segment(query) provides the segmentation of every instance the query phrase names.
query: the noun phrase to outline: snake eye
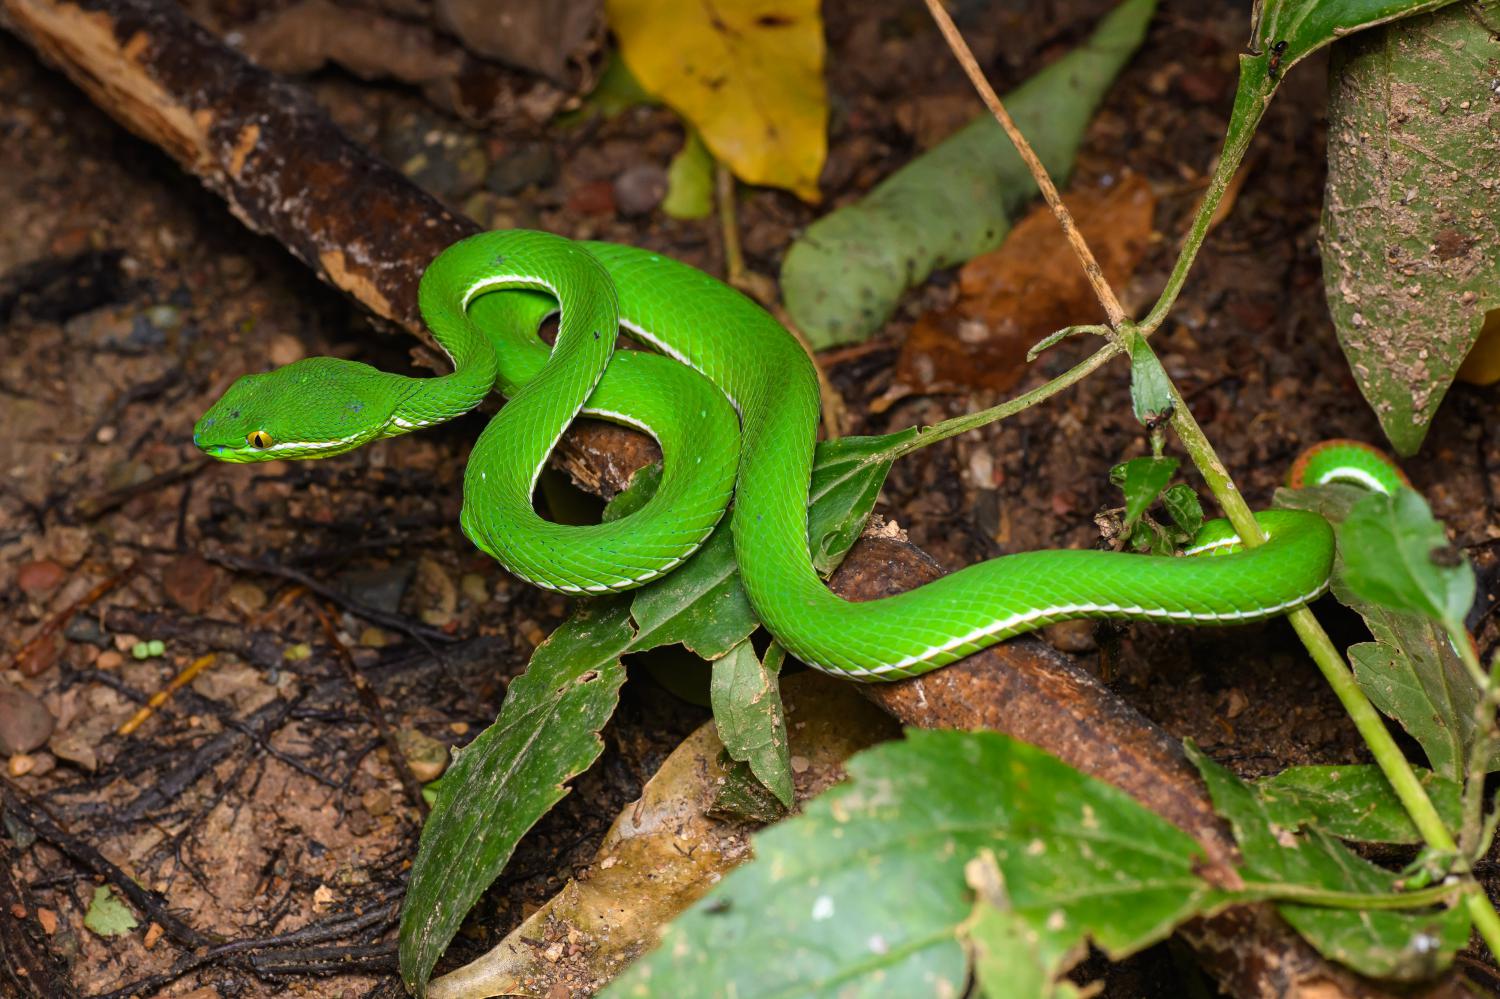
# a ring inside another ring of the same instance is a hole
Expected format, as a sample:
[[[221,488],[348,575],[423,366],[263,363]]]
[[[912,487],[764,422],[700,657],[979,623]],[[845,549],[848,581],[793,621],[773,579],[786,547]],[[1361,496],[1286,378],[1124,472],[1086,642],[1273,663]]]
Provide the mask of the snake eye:
[[[273,440],[270,434],[263,430],[258,430],[251,433],[247,436],[247,442],[250,447],[257,449],[265,449],[272,446]]]

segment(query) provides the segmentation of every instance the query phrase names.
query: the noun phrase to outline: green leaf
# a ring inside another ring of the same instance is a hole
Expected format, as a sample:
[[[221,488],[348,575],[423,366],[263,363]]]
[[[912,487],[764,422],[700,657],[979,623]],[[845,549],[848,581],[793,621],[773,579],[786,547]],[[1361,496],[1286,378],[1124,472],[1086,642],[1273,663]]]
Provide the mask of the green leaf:
[[[728,754],[733,760],[747,762],[756,777],[788,809],[794,801],[786,722],[777,682],[786,652],[773,641],[763,663],[747,638],[714,662],[712,668],[711,695],[716,728]]]
[[[1035,182],[999,125],[987,113],[895,173],[858,202],[835,211],[814,223],[788,250],[781,273],[781,285],[788,312],[816,350],[866,339],[885,322],[903,292],[938,268],[960,263],[1001,244],[1013,216],[1036,192]],[[1088,41],[1041,71],[1005,98],[1008,110],[1058,184],[1065,183],[1082,136],[1100,100],[1139,45],[1154,10],[1154,0],[1128,0],[1104,18]]]
[[[1475,598],[1475,577],[1465,558],[1451,544],[1441,524],[1434,519],[1425,500],[1414,490],[1401,488],[1393,496],[1373,492],[1358,501],[1338,528],[1339,547],[1344,561],[1344,582],[1358,597],[1396,612],[1423,615],[1458,631]]]
[[[912,427],[892,434],[873,437],[846,437],[818,443],[810,487],[808,535],[815,568],[824,575],[831,574],[860,535],[901,446],[916,436],[919,429]]]
[[[1142,457],[1129,460],[1113,467],[1110,473],[1111,482],[1123,490],[1126,502],[1125,531],[1131,530],[1161,493],[1179,466],[1179,459],[1166,457]]]
[[[1200,852],[1193,839],[1118,789],[1081,774],[1045,752],[998,733],[910,730],[905,741],[881,745],[848,761],[850,780],[809,802],[804,813],[756,836],[754,861],[732,872],[697,905],[667,929],[660,947],[625,972],[604,994],[611,997],[703,995],[706,983],[738,997],[961,994],[968,976],[966,954],[956,935],[974,907],[964,867],[984,851],[992,851],[1015,916],[1072,944],[1090,938],[1112,956],[1122,956],[1165,936],[1177,923],[1225,899],[1193,871]]]
[[[1422,837],[1377,765],[1368,764],[1343,766],[1295,766],[1255,784],[1270,818],[1285,828],[1309,826],[1341,839],[1372,843],[1419,844]],[[1458,828],[1461,823],[1461,785],[1427,770],[1418,770],[1419,779],[1448,828]]]
[[[662,463],[656,462],[639,469],[632,475],[625,489],[618,493],[605,505],[601,518],[604,523],[624,518],[640,510],[655,493],[660,484],[662,473]]]
[[[673,219],[699,219],[708,217],[713,212],[714,160],[695,129],[689,128],[684,145],[673,158],[668,169],[668,188],[661,205],[662,211]]]
[[[1487,312],[1500,308],[1500,232],[1492,222],[1500,213],[1500,144],[1493,139],[1495,61],[1500,50],[1491,34],[1500,7],[1458,3],[1427,15],[1366,33],[1334,47],[1330,74],[1327,194],[1320,239],[1327,298],[1341,344],[1355,379],[1394,448],[1405,456],[1418,450],[1454,376],[1480,335]],[[1388,3],[1374,6],[1405,10],[1420,5]]]
[[[1173,523],[1189,538],[1197,534],[1205,519],[1201,503],[1195,491],[1188,485],[1179,483],[1166,489],[1161,496],[1162,503]]]
[[[110,885],[97,885],[84,918],[84,926],[98,936],[109,937],[124,935],[136,929],[138,923],[132,911],[113,891]]]
[[[1075,999],[1081,994],[1071,982],[1058,980],[1081,954],[1080,948],[1069,946],[1066,933],[1056,934],[1033,926],[1013,912],[1000,870],[991,851],[985,850],[966,867],[966,879],[978,895],[972,915],[959,929],[973,966],[975,982],[984,999]]]
[[[1272,78],[1283,77],[1288,69],[1309,54],[1338,39],[1363,29],[1443,6],[1454,0],[1264,0],[1253,28],[1252,48],[1260,53],[1254,57]],[[1270,68],[1281,46],[1274,73]]]
[[[1207,783],[1216,810],[1231,823],[1244,860],[1243,876],[1248,884],[1302,886],[1329,891],[1368,894],[1394,894],[1399,876],[1370,863],[1318,828],[1301,834],[1279,823],[1257,791],[1211,760],[1189,741],[1185,749]],[[1431,977],[1450,965],[1456,951],[1467,943],[1470,922],[1464,906],[1433,910],[1365,910],[1280,902],[1277,911],[1321,954],[1370,977],[1410,982]]]
[[[433,967],[475,901],[503,869],[521,836],[566,793],[565,782],[585,770],[603,750],[598,733],[614,711],[625,672],[620,657],[632,639],[627,600],[614,596],[583,605],[536,650],[526,672],[511,682],[498,720],[455,756],[439,788],[437,802],[423,830],[401,916],[399,965],[407,987],[421,997]]]
[[[1131,377],[1131,395],[1133,410],[1137,420],[1144,425],[1153,426],[1169,414],[1174,406],[1171,393],[1171,386],[1165,371],[1145,337],[1133,331],[1130,335]]]
[[[631,609],[640,631],[632,651],[642,651],[664,645],[681,643],[707,660],[716,660],[749,636],[759,624],[739,578],[733,550],[731,518],[726,516],[701,549],[663,580],[636,592]],[[853,437],[819,443],[810,488],[809,535],[815,567],[830,573],[860,534],[901,444],[917,434],[915,427],[881,437]],[[615,503],[643,504],[645,495],[626,500],[638,483],[633,479],[631,488],[615,499]]]
[[[725,515],[700,550],[661,581],[635,591],[630,610],[640,630],[630,651],[643,651],[663,645],[682,644],[706,660],[715,660],[746,639],[759,624],[741,583],[734,557],[730,515]]]
[[[1397,612],[1359,597],[1347,583],[1342,551],[1335,558],[1332,587],[1335,597],[1361,615],[1377,642],[1356,644],[1348,650],[1359,685],[1381,711],[1398,721],[1422,746],[1433,769],[1446,778],[1463,780],[1470,745],[1475,737],[1474,712],[1481,689],[1455,652],[1444,629],[1426,616]],[[1313,510],[1337,526],[1345,520],[1354,506],[1369,494],[1364,490],[1339,483],[1298,490],[1277,490],[1276,506]],[[1491,765],[1500,760],[1498,753]]]
[[[788,810],[751,770],[748,763],[733,760],[725,751],[720,759],[724,769],[723,782],[719,784],[709,812],[733,820],[768,825],[785,817]]]

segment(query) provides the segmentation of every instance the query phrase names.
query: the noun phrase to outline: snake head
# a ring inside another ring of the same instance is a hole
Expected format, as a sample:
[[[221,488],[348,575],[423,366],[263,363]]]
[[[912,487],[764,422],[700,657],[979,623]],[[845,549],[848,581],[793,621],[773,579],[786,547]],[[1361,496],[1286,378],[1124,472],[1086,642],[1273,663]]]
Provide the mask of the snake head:
[[[226,462],[242,463],[293,458],[318,458],[344,453],[387,434],[401,397],[397,384],[401,379],[356,361],[319,357],[300,360],[270,372],[245,375],[236,381],[194,426],[193,443],[210,456]]]

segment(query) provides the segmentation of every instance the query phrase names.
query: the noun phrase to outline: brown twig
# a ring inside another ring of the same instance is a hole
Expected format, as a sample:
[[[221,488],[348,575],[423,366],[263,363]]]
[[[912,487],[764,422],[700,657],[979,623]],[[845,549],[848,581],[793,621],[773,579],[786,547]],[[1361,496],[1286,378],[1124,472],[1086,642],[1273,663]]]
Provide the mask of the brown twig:
[[[925,0],[927,7],[947,43],[986,105],[1013,143],[1022,159],[1035,179],[1044,198],[1056,217],[1070,246],[1082,265],[1089,283],[1105,310],[1110,327],[1118,329],[1128,317],[1088,246],[1046,169],[1007,111],[1002,101],[988,82],[966,42],[939,0]]]
[[[190,682],[217,659],[215,653],[209,653],[195,659],[190,665],[181,671],[164,687],[151,696],[145,705],[141,708],[129,719],[117,728],[115,734],[122,737],[132,734],[153,715],[158,708],[163,704],[178,690]]]
[[[425,818],[429,809],[422,792],[421,782],[417,780],[399,743],[385,716],[378,694],[359,670],[347,648],[339,637],[331,616],[318,600],[308,600],[318,618],[327,640],[334,650],[358,696],[368,718],[373,725],[414,808],[420,818]]]

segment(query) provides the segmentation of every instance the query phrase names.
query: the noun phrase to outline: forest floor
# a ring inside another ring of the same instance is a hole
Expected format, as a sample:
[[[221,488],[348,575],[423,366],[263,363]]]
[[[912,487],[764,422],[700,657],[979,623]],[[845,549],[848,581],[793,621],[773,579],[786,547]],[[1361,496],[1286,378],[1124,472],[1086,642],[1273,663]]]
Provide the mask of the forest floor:
[[[0,702],[49,734],[9,760],[12,789],[117,868],[171,900],[168,913],[210,938],[261,941],[254,962],[212,959],[161,990],[161,996],[397,996],[393,927],[421,816],[383,752],[375,718],[350,680],[361,671],[408,748],[462,744],[495,718],[508,681],[568,610],[564,600],[521,585],[469,544],[458,528],[461,469],[484,414],[327,461],[236,466],[202,461],[189,440],[194,419],[240,374],[326,353],[415,374],[406,341],[380,329],[273,243],[254,236],[162,154],[122,130],[15,39],[0,33],[0,287],[29,290],[0,314],[0,614],[8,647],[0,687],[35,695]],[[1253,506],[1265,507],[1299,449],[1327,437],[1382,438],[1341,357],[1327,313],[1316,242],[1323,188],[1325,63],[1313,59],[1270,108],[1230,215],[1209,239],[1173,318],[1153,342]],[[655,178],[683,140],[676,116],[652,107],[569,127],[518,122],[480,129],[464,125],[407,88],[326,70],[304,81],[339,124],[452,205],[490,226],[525,226],[652,247],[722,275],[718,221],[675,221],[638,206],[640,177]],[[915,455],[896,466],[877,510],[951,567],[1018,550],[1095,544],[1095,512],[1118,503],[1107,469],[1148,446],[1131,413],[1124,367],[1115,366],[1038,409]],[[1356,733],[1284,622],[1227,632],[1073,629],[1056,637],[1142,713],[1247,777],[1293,765],[1366,760]],[[1091,124],[1071,183],[1100,188],[1135,173],[1156,195],[1150,238],[1125,297],[1145,303],[1161,285],[1219,144],[1246,32],[1239,6],[1216,8],[1165,2],[1145,43]],[[823,187],[830,206],[850,200],[981,108],[918,4],[835,0],[826,9],[834,125]],[[629,680],[599,761],[528,837],[455,946],[448,963],[479,952],[586,866],[606,827],[676,744],[709,716],[643,674]],[[955,300],[955,274],[939,273],[867,344],[822,358],[858,433],[880,433],[981,408],[1065,369],[1094,345],[1065,342],[1000,391],[890,394],[893,367],[916,318]],[[1493,391],[1458,385],[1444,404],[1424,451],[1404,466],[1461,545],[1489,552],[1499,537],[1500,440]],[[19,863],[30,897],[56,921],[49,940],[87,996],[134,989],[192,956],[152,931],[106,939],[82,925],[98,880],[56,848],[37,845]],[[1003,91],[1080,39],[1106,3],[1056,0],[967,31]],[[791,239],[820,212],[779,191],[744,191],[740,227],[750,269],[773,276]],[[1180,995],[1182,970],[1165,944],[1117,968],[1094,963],[1108,996]],[[118,585],[59,635],[11,659],[45,622],[104,582]],[[216,658],[131,735],[116,730],[180,671],[211,653]],[[219,32],[241,25],[231,4],[194,11]],[[1359,625],[1328,607],[1338,639],[1354,640]],[[154,639],[164,653],[137,659],[136,644]]]

